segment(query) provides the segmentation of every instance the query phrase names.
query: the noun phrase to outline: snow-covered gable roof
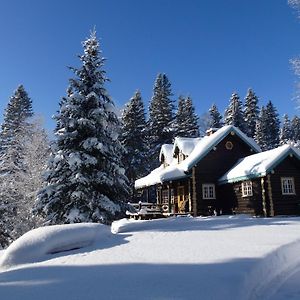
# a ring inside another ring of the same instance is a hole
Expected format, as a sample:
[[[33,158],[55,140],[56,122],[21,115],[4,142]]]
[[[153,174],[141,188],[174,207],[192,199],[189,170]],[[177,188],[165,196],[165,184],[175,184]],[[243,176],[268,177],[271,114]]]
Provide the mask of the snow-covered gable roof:
[[[203,137],[197,144],[192,152],[188,158],[183,161],[181,166],[184,171],[188,171],[194,166],[202,159],[218,144],[231,132],[235,134],[255,151],[257,152],[261,152],[260,148],[254,140],[245,135],[242,131],[235,127],[231,125],[226,125],[228,126],[224,126],[209,136]]]
[[[186,159],[178,164],[174,164],[174,159],[170,165],[164,168],[163,165],[156,169],[146,176],[140,179],[136,180],[135,184],[135,188],[139,189],[147,186],[151,186],[157,184],[165,182],[163,181],[175,180],[189,176],[190,169],[198,163],[202,159],[220,142],[230,133],[233,132],[238,136],[254,150],[254,151],[259,152],[261,151],[258,145],[254,141],[254,140],[248,137],[237,128],[231,125],[223,127],[214,133],[209,136],[206,136],[200,139],[195,145],[194,149]]]
[[[165,162],[169,165],[170,165],[173,159],[173,144],[163,144],[160,151],[159,157],[159,161],[162,162],[162,156],[164,156]]]
[[[283,145],[283,146],[270,150],[248,156],[239,160],[236,165],[220,178],[219,181],[221,183],[225,183],[241,181],[247,179],[265,176],[267,174],[271,171],[282,161],[289,155],[293,155],[300,160],[300,151],[290,145]]]
[[[194,149],[196,145],[201,139],[202,138],[196,138],[180,137],[176,137],[175,140],[173,150],[173,155],[177,146],[181,152],[185,155],[188,156]]]

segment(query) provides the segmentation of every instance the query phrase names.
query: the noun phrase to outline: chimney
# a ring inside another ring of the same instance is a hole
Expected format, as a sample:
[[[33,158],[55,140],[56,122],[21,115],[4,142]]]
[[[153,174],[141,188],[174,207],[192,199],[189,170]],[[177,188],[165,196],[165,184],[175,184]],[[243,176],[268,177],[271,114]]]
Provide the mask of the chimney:
[[[216,132],[219,128],[208,128],[210,129],[206,130],[206,135],[209,136]]]

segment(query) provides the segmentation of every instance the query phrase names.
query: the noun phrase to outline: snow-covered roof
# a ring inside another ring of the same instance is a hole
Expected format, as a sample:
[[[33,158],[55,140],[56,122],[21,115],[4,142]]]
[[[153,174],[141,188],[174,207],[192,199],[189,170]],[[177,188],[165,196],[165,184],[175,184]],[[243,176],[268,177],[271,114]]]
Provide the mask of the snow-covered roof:
[[[290,145],[283,145],[283,146],[270,150],[248,156],[239,160],[236,165],[220,178],[219,181],[220,183],[224,183],[241,181],[247,179],[265,176],[267,174],[273,169],[284,159],[289,155],[295,155],[300,161],[300,151],[292,146]]]
[[[165,181],[177,179],[184,178],[188,176],[184,171],[180,169],[180,165],[172,165],[165,167],[162,164],[161,166],[153,170],[151,173],[144,177],[135,181],[135,188],[139,189],[144,187],[151,186],[157,184],[162,183]]]
[[[140,179],[136,180],[135,184],[135,188],[142,188],[147,186],[151,186],[165,181],[177,179],[187,177],[190,169],[198,163],[202,159],[220,142],[230,133],[233,132],[238,136],[246,143],[255,151],[259,152],[261,151],[259,147],[254,140],[248,137],[237,128],[231,125],[223,127],[214,133],[209,136],[206,136],[200,139],[196,144],[193,150],[187,158],[183,161],[178,164],[172,164],[164,168],[163,165],[158,168],[154,170],[148,175]]]
[[[173,144],[163,144],[161,147],[160,153],[159,156],[159,161],[162,162],[162,156],[164,156],[165,162],[169,165],[170,165],[173,159]]]
[[[203,137],[197,144],[192,152],[188,158],[183,161],[181,166],[184,171],[188,171],[200,161],[204,157],[219,143],[231,132],[238,136],[256,152],[261,152],[260,148],[254,140],[245,135],[242,131],[235,127],[231,125],[226,125],[228,126],[224,126],[209,136]]]
[[[183,154],[188,156],[194,149],[196,145],[201,139],[202,138],[196,138],[180,137],[176,137],[175,140],[173,150],[173,154],[177,146],[179,149]]]

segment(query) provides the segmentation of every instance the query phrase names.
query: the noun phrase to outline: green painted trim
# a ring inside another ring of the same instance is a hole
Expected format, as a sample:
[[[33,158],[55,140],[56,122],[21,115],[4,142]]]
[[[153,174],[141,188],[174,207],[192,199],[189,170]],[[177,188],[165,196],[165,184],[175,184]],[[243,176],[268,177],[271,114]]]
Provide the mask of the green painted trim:
[[[224,184],[237,182],[251,179],[258,178],[265,176],[266,176],[266,173],[257,173],[255,174],[251,174],[243,176],[237,177],[227,180],[220,181],[219,179],[218,183],[219,185],[223,185]]]

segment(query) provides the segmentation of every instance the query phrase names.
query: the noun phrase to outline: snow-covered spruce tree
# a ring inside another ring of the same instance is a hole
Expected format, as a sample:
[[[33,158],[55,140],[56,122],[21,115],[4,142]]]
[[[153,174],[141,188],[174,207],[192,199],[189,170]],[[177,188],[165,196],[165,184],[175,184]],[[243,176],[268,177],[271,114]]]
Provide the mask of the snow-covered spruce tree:
[[[296,147],[300,148],[300,118],[298,116],[294,116],[294,117],[291,122],[292,135],[292,139],[293,143]]]
[[[149,109],[148,132],[149,153],[150,165],[151,170],[158,165],[158,158],[160,149],[162,144],[168,143],[172,143],[174,136],[174,115],[173,111],[174,109],[173,102],[170,97],[172,96],[171,88],[171,84],[169,80],[165,74],[160,73],[157,77],[154,85],[154,89],[152,98],[150,102]]]
[[[42,215],[45,219],[45,224],[56,224],[82,222],[99,222],[108,224],[116,218],[124,216],[127,207],[125,203],[129,192],[128,183],[121,161],[124,150],[118,138],[120,123],[115,112],[114,103],[108,95],[104,85],[107,80],[103,68],[104,60],[101,55],[95,31],[93,31],[88,39],[83,42],[84,53],[79,57],[83,66],[79,68],[71,68],[77,77],[70,79],[70,85],[66,97],[61,100],[59,112],[56,116],[57,124],[55,132],[57,140],[51,152],[50,158],[45,176],[46,185],[38,194],[35,206],[35,212]]]
[[[137,91],[126,106],[122,114],[122,131],[120,139],[122,144],[127,152],[124,155],[123,161],[125,168],[125,174],[129,180],[131,191],[131,197],[133,201],[135,197],[134,181],[137,179],[144,176],[149,170],[147,162],[147,150],[146,127],[145,110],[140,91]]]
[[[199,119],[195,112],[195,109],[193,105],[192,100],[190,97],[185,98],[181,96],[180,96],[178,100],[178,107],[175,119],[175,125],[174,123],[175,130],[175,134],[176,136],[187,137],[198,137],[199,135],[199,130],[198,119]]]
[[[233,93],[230,99],[230,101],[229,105],[225,111],[224,118],[224,123],[227,125],[232,125],[239,128],[240,130],[244,132],[245,131],[245,127],[244,114],[242,108],[242,103],[237,93]]]
[[[181,94],[178,99],[178,104],[177,111],[175,117],[174,124],[175,132],[175,136],[185,136],[184,129],[182,125],[184,124],[186,120],[185,109],[185,99]]]
[[[267,132],[267,138],[268,150],[271,149],[275,148],[279,146],[280,123],[279,116],[277,110],[271,101],[269,101],[266,106],[266,125],[268,129]]]
[[[268,128],[266,118],[267,120],[266,111],[266,110],[264,106],[262,106],[256,123],[255,133],[254,138],[255,140],[263,151],[268,150],[268,145],[267,134]]]
[[[252,89],[248,89],[247,94],[245,98],[244,110],[245,128],[245,133],[250,137],[254,137],[255,133],[255,130],[256,122],[258,118],[259,111],[258,102],[258,98],[255,94]]]
[[[1,126],[0,139],[0,174],[12,173],[19,170],[23,168],[22,165],[22,146],[20,143],[20,139],[28,129],[29,125],[29,120],[33,115],[32,102],[23,86],[23,85],[18,86],[10,100],[5,110],[4,116],[4,120]]]
[[[210,120],[209,124],[210,128],[221,128],[223,125],[222,120],[222,116],[219,112],[217,107],[214,103],[209,110]]]
[[[282,127],[280,130],[280,145],[285,145],[283,144],[291,143],[292,141],[292,132],[291,123],[289,118],[287,114],[284,114],[283,118],[283,122]]]
[[[27,93],[22,85],[20,85],[11,97],[4,114],[4,120],[1,126],[0,139],[0,224],[0,237],[1,245],[4,246],[8,245],[16,236],[14,232],[16,225],[20,223],[19,216],[18,214],[21,210],[22,204],[25,198],[23,188],[19,189],[20,183],[22,185],[21,174],[27,171],[24,162],[24,158],[25,154],[24,150],[24,137],[30,129],[29,120],[33,116],[32,103]]]

